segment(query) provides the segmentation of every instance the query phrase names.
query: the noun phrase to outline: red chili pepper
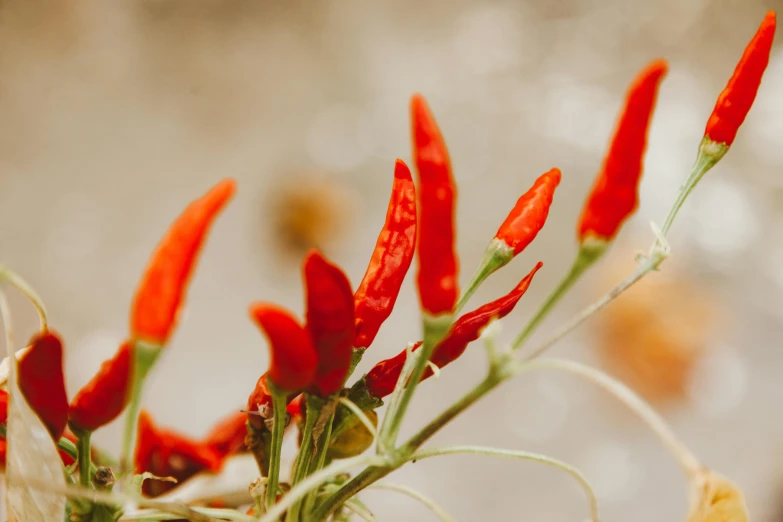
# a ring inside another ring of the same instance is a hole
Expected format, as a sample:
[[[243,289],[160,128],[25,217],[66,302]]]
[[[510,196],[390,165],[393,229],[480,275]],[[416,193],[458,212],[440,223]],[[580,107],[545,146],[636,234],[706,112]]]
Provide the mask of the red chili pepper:
[[[312,250],[304,261],[304,274],[307,306],[306,310],[307,326],[317,353],[318,365],[312,391],[323,398],[340,390],[344,384],[351,362],[354,333],[354,300],[348,279],[340,269],[326,260],[318,251]]]
[[[134,338],[159,345],[165,344],[176,324],[181,304],[184,299],[188,283],[197,260],[200,249],[214,220],[232,197],[236,189],[236,183],[229,178],[219,183],[203,196],[190,204],[171,226],[153,254],[136,293],[131,311],[131,331]]]
[[[274,385],[284,392],[295,394],[300,392],[313,384],[318,366],[318,355],[309,334],[288,311],[274,305],[263,303],[254,303],[249,310],[251,318],[264,333],[269,341],[271,360],[268,375]]]
[[[247,420],[255,430],[261,430],[265,429],[263,420],[272,418],[273,401],[272,396],[267,386],[266,381],[268,374],[264,374],[259,378],[253,391],[248,399],[247,411],[248,409]]]
[[[578,239],[581,244],[589,238],[609,241],[615,236],[623,222],[635,211],[638,205],[638,188],[643,168],[643,160],[647,142],[648,130],[660,83],[669,68],[665,60],[655,60],[639,73],[630,87],[602,168],[594,182],[591,192],[586,201],[578,226]]]
[[[464,315],[457,320],[443,339],[434,350],[431,362],[441,369],[462,355],[469,344],[478,338],[482,330],[495,318],[503,318],[511,312],[528,288],[535,274],[543,264],[539,262],[528,275],[523,278],[515,288],[506,295],[480,307],[474,311]],[[376,364],[365,377],[365,385],[370,394],[379,399],[391,394],[398,380],[408,353],[404,350],[396,356]],[[432,375],[432,370],[428,368],[421,380],[423,380]],[[412,348],[415,352],[423,343],[419,342]]]
[[[37,335],[30,341],[30,348],[20,360],[18,366],[18,381],[19,387],[27,402],[39,417],[56,442],[64,432],[68,416],[68,403],[63,376],[63,366],[62,343],[58,336],[51,330]]]
[[[555,191],[561,180],[561,173],[559,169],[554,168],[539,177],[528,191],[519,198],[514,207],[496,233],[495,238],[501,241],[512,250],[514,257],[524,250],[535,238],[546,222]]]
[[[303,419],[305,410],[305,398],[304,394],[300,394],[291,401],[287,406],[287,413],[291,416],[294,423],[299,423],[299,421]]]
[[[458,298],[458,257],[455,250],[455,207],[457,190],[453,178],[447,149],[439,128],[424,98],[420,95],[413,95],[410,105],[412,122],[413,154],[419,178],[418,194],[420,215],[418,249],[419,268],[417,280],[421,304],[424,311],[433,316],[454,311]]]
[[[148,412],[141,410],[138,422],[138,433],[135,460],[136,473],[149,472],[158,477],[172,477],[177,480],[177,484],[170,482],[149,479],[144,481],[142,490],[146,495],[154,497],[165,493],[201,471],[217,472],[221,469],[223,460],[219,455],[210,448],[184,435],[156,426]]]
[[[370,346],[383,322],[388,318],[391,313],[404,278],[410,266],[415,249],[416,237],[416,199],[415,188],[410,171],[403,161],[398,159],[395,166],[394,180],[385,223],[378,238],[368,267],[363,279],[354,295],[355,307],[355,334],[352,346],[359,348],[366,348]]]
[[[7,424],[8,413],[9,401],[9,396],[7,391],[0,389],[0,423]]]
[[[246,422],[248,417],[245,413],[237,411],[219,421],[213,427],[202,442],[222,458],[234,454],[246,452],[245,440],[247,429]]]
[[[733,143],[738,129],[742,124],[754,101],[765,70],[768,64],[776,26],[776,14],[769,10],[756,33],[746,48],[727,85],[720,95],[706,126],[705,136],[714,142],[729,146]]]
[[[92,431],[111,422],[123,411],[128,402],[131,385],[131,363],[132,353],[130,341],[125,341],[114,357],[104,362],[98,372],[89,383],[80,390],[71,402],[69,414],[70,422],[74,429]]]

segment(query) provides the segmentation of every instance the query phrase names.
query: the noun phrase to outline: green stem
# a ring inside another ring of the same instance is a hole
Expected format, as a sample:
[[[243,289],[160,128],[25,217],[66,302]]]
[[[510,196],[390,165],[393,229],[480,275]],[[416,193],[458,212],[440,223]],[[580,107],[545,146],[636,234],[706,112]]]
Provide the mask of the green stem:
[[[286,393],[277,389],[271,382],[267,382],[272,396],[273,406],[273,422],[270,455],[269,474],[266,487],[265,500],[265,506],[267,510],[271,509],[276,503],[280,469],[281,451],[285,427],[286,413]]]
[[[89,487],[93,475],[91,471],[92,466],[90,445],[91,431],[81,431],[77,434],[77,460],[79,468],[79,484],[85,487]]]
[[[325,464],[334,420],[334,414],[332,414],[327,421],[324,431],[319,439],[317,448],[316,459],[312,467],[311,465],[310,474],[314,474],[323,469]],[[306,496],[303,502],[303,511],[308,514],[311,511],[319,490],[314,489]]]
[[[306,404],[305,423],[302,434],[302,440],[297,459],[292,484],[294,486],[301,482],[307,475],[309,470],[313,446],[312,436],[314,427],[319,416],[324,402],[319,398],[308,394],[306,397]],[[292,522],[299,522],[299,519],[302,506],[302,501],[297,501],[288,512],[287,519]]]
[[[154,364],[162,349],[160,345],[153,345],[140,341],[134,341],[133,346],[134,357],[133,374],[133,380],[130,399],[126,413],[125,426],[120,463],[120,473],[124,473],[133,469],[132,452],[135,440],[137,422],[141,404],[141,396],[146,376]]]
[[[705,137],[700,146],[696,161],[688,177],[679,190],[676,199],[665,220],[661,230],[664,236],[668,233],[680,209],[689,195],[701,179],[723,156],[728,151],[728,147],[724,144],[718,144]]]
[[[583,245],[580,249],[575,260],[566,276],[560,282],[553,292],[551,293],[540,307],[536,313],[512,343],[512,349],[519,349],[549,313],[552,309],[576,282],[580,279],[581,275],[601,257],[607,246],[606,242],[601,241]]]
[[[362,455],[354,458],[336,461],[327,467],[307,477],[300,483],[295,486],[269,511],[261,518],[259,522],[273,522],[277,520],[297,501],[306,495],[311,491],[320,487],[324,482],[332,477],[356,467],[365,466],[375,466],[382,465],[387,461],[383,457]],[[314,518],[309,516],[308,520]],[[317,520],[325,520],[322,518]]]
[[[325,520],[348,500],[364,489],[387,475],[400,466],[390,466],[370,466],[365,469],[354,477],[337,491],[320,503],[318,507],[307,520],[315,522],[320,522]]]
[[[453,313],[456,316],[462,309],[482,283],[493,273],[510,262],[514,256],[513,251],[506,244],[499,240],[493,239],[488,246],[485,252],[481,263],[472,276],[468,284],[463,290],[455,309]]]
[[[489,447],[477,446],[449,446],[424,450],[415,453],[409,458],[416,461],[437,456],[460,454],[471,454],[532,461],[555,467],[571,475],[583,488],[589,501],[592,521],[598,522],[599,518],[597,498],[588,480],[578,469],[566,463],[545,455],[522,451],[498,449]]]
[[[396,440],[405,414],[417,387],[427,367],[427,363],[432,355],[437,345],[447,332],[453,321],[453,316],[449,314],[435,317],[425,315],[423,323],[424,329],[424,339],[419,351],[418,357],[416,357],[413,369],[409,380],[398,380],[397,387],[402,389],[398,404],[392,412],[387,411],[386,416],[392,415],[388,425],[388,431],[381,434],[380,440],[387,451],[396,447]],[[388,419],[384,417],[384,425]]]

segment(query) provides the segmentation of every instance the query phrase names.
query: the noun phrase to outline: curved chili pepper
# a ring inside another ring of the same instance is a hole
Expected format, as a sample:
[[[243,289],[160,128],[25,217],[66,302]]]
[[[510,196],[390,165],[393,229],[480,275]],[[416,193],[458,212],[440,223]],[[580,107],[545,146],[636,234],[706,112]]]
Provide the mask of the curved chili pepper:
[[[455,207],[457,191],[453,178],[448,152],[439,128],[424,98],[419,94],[412,96],[410,105],[412,124],[413,155],[419,178],[418,196],[420,214],[418,248],[419,269],[417,279],[421,305],[425,312],[433,316],[454,311],[458,298],[458,257],[455,250]]]
[[[578,237],[580,244],[589,238],[609,241],[615,236],[622,224],[638,207],[638,187],[641,177],[649,127],[660,83],[669,68],[665,60],[655,60],[638,74],[628,91],[624,107],[620,115],[615,132],[604,160],[603,166],[595,180],[590,194],[587,199],[578,224]]]
[[[176,324],[181,305],[186,293],[187,286],[206,236],[214,220],[232,197],[236,189],[236,183],[230,178],[219,183],[203,196],[190,204],[171,226],[157,247],[151,258],[135,296],[131,311],[130,327],[133,338],[159,345],[165,344]]]
[[[146,495],[154,497],[165,493],[201,471],[217,472],[222,468],[223,459],[209,447],[191,438],[168,429],[160,428],[154,424],[149,413],[141,410],[138,420],[138,432],[135,459],[135,473],[149,472],[159,478],[171,477],[177,480],[177,484],[171,482],[150,479],[144,481],[142,489]]]
[[[520,197],[511,211],[496,233],[495,238],[503,243],[512,250],[514,257],[524,250],[535,238],[546,222],[555,191],[561,180],[561,173],[559,169],[554,168],[539,177],[528,191]]]
[[[131,363],[132,353],[130,341],[125,341],[114,357],[104,362],[97,373],[90,382],[83,387],[72,400],[69,411],[70,423],[74,429],[92,431],[111,422],[124,410],[130,396],[131,384]]]
[[[249,413],[247,413],[247,420],[255,430],[261,430],[265,429],[264,420],[272,418],[273,399],[266,382],[268,376],[265,372],[258,380],[248,399],[247,409]]]
[[[435,349],[430,360],[440,369],[454,361],[462,355],[469,344],[477,339],[483,330],[493,319],[502,318],[509,314],[514,308],[528,288],[534,276],[543,264],[539,262],[519,283],[513,290],[506,295],[482,306],[475,310],[460,317]],[[404,350],[392,358],[382,361],[375,365],[365,377],[365,386],[372,396],[380,399],[392,393],[397,382],[407,357],[407,351]],[[432,370],[428,368],[421,380],[433,375]],[[423,344],[419,342],[414,345],[413,350],[416,350]]]
[[[30,342],[30,348],[18,362],[18,383],[21,391],[30,406],[37,414],[56,442],[64,432],[68,416],[68,403],[63,376],[63,359],[62,344],[60,338],[50,330],[36,335]]]
[[[394,180],[385,223],[378,237],[369,265],[362,281],[354,294],[355,310],[355,331],[353,346],[357,348],[368,348],[373,341],[381,325],[391,313],[403,281],[412,261],[416,240],[416,199],[415,188],[410,171],[403,161],[398,159],[395,165]]]
[[[354,300],[349,281],[340,269],[326,260],[318,251],[312,250],[304,260],[304,275],[306,290],[306,310],[307,326],[317,353],[318,363],[315,379],[311,388],[313,392],[322,397],[329,396],[342,388],[349,370],[353,350],[352,346],[354,335]]]
[[[268,372],[269,379],[281,390],[290,394],[296,394],[313,384],[318,366],[318,355],[309,334],[296,320],[290,313],[283,309],[274,305],[263,303],[256,303],[250,306],[249,312],[251,317],[258,327],[263,331],[269,342],[270,352],[270,368]]]
[[[245,413],[237,411],[217,422],[212,428],[203,440],[203,444],[211,449],[222,458],[232,454],[241,453],[246,450],[245,442],[245,438],[247,434],[247,425],[246,427],[247,416]]]
[[[290,401],[286,409],[288,414],[291,415],[293,422],[298,424],[304,417],[305,407],[305,398],[304,394],[300,394]]]
[[[706,126],[705,136],[714,142],[730,146],[735,139],[738,129],[742,124],[754,101],[765,70],[768,64],[776,26],[776,16],[773,11],[769,11],[752,39],[747,46],[728,83],[720,95]]]

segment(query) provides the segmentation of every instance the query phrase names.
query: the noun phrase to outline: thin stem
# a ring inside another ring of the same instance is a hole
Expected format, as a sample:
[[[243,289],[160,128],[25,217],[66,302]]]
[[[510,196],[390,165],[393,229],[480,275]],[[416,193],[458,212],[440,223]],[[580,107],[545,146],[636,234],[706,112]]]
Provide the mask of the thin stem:
[[[120,473],[124,473],[133,469],[132,458],[132,452],[135,440],[138,417],[141,405],[141,396],[145,379],[161,352],[162,347],[157,345],[151,345],[141,341],[133,341],[133,378],[130,401],[126,413],[125,426],[120,463]]]
[[[409,380],[401,382],[398,380],[397,387],[403,386],[401,394],[397,408],[393,411],[387,435],[382,432],[382,441],[387,449],[396,447],[396,441],[404,416],[425,371],[428,362],[439,342],[445,336],[453,321],[453,315],[446,315],[435,317],[425,315],[423,323],[424,329],[424,339],[419,351],[419,356],[415,359],[415,363]],[[386,416],[390,416],[388,410]]]
[[[360,491],[384,477],[403,464],[409,456],[441,428],[452,419],[462,412],[505,379],[507,374],[492,373],[465,395],[423,428],[397,450],[398,458],[384,467],[372,467],[364,470],[353,478],[337,491],[322,501],[313,516],[314,520],[321,521],[338,509],[342,504]]]
[[[569,271],[554,290],[547,298],[524,328],[512,343],[512,348],[516,350],[520,348],[560,300],[580,278],[583,273],[599,259],[607,244],[604,242],[598,246],[580,248],[576,258]]]
[[[417,358],[422,354],[413,351],[413,344],[409,344],[406,348],[406,358],[395,386],[382,422],[377,445],[377,453],[382,454],[388,453],[393,447],[393,443],[391,433],[400,401],[407,382],[408,382],[415,366]]]
[[[679,189],[676,199],[667,216],[661,229],[664,236],[668,233],[680,209],[689,195],[706,172],[710,170],[725,154],[728,149],[724,144],[719,144],[708,142],[709,138],[705,138],[699,149],[698,155],[694,165],[688,177]]]
[[[200,514],[220,520],[229,520],[237,522],[257,522],[257,519],[233,509],[217,508],[207,508],[193,507],[192,510]],[[154,520],[164,521],[165,520],[181,520],[182,515],[167,513],[163,513],[158,510],[144,509],[129,515],[124,515],[119,518],[117,522],[126,522],[137,521],[148,522]]]
[[[265,506],[268,511],[276,502],[280,469],[280,465],[282,445],[285,427],[286,413],[286,396],[285,392],[279,390],[269,382],[269,386],[272,397],[273,405],[273,422],[271,444],[269,473],[265,496]]]
[[[576,468],[559,460],[540,454],[522,451],[498,449],[489,447],[465,445],[467,446],[450,446],[423,450],[415,453],[409,459],[415,461],[437,456],[459,454],[470,454],[485,455],[513,459],[530,460],[557,468],[568,473],[581,484],[589,500],[591,516],[594,522],[599,522],[598,503],[594,491],[585,476]]]
[[[390,483],[380,483],[370,486],[374,489],[380,489],[393,491],[407,495],[422,503],[432,511],[438,518],[444,522],[455,522],[455,519],[439,505],[428,497],[408,486]]]
[[[347,508],[362,519],[367,522],[376,522],[377,518],[364,506],[354,500],[350,500],[345,503],[345,507]]]
[[[79,481],[81,486],[90,487],[92,475],[91,471],[92,467],[90,443],[91,433],[90,431],[81,431],[77,436],[77,460],[79,468]]]
[[[531,360],[539,356],[584,322],[641,279],[647,274],[657,268],[666,256],[655,249],[651,256],[637,267],[634,272],[600,299],[586,308],[570,321],[563,326],[548,340],[531,353],[524,358],[524,360]]]
[[[327,517],[336,511],[348,500],[353,497],[360,491],[384,477],[396,469],[396,467],[385,461],[379,461],[382,465],[371,465],[363,470],[340,488],[340,489],[322,501],[312,514],[307,520],[310,520],[319,522],[327,519]],[[380,459],[383,457],[375,457]]]
[[[334,462],[327,467],[309,476],[295,486],[261,518],[259,522],[275,522],[298,500],[302,498],[311,491],[317,489],[324,482],[330,478],[353,468],[363,466],[383,465],[386,462],[384,458],[375,455],[369,456],[366,455]]]
[[[651,408],[643,399],[621,382],[598,370],[574,361],[559,359],[543,359],[538,361],[523,362],[517,366],[516,373],[540,369],[553,369],[567,372],[581,377],[599,386],[623,403],[631,410],[651,429],[667,448],[674,458],[678,461],[689,476],[693,476],[701,470],[702,466],[690,450],[677,436],[671,428],[656,411]]]
[[[403,454],[409,453],[416,450],[446,424],[481,398],[500,383],[504,377],[500,375],[491,374],[462,397],[455,402],[402,445],[401,450]]]
[[[494,239],[488,246],[484,254],[482,261],[472,276],[469,282],[463,290],[455,309],[452,314],[456,316],[464,307],[469,300],[484,281],[493,273],[513,259],[513,252],[509,247],[499,240]]]
[[[305,423],[302,435],[302,441],[296,461],[292,485],[295,486],[303,480],[307,475],[309,470],[313,446],[312,436],[314,427],[319,417],[323,401],[319,398],[314,396],[306,395]],[[296,502],[288,512],[287,519],[293,522],[299,522],[299,519],[302,506],[302,502]]]
[[[39,317],[41,331],[44,331],[48,329],[47,313],[42,300],[31,286],[21,277],[7,267],[0,265],[0,279],[4,280],[13,286],[28,299],[35,308]]]
[[[334,413],[332,413],[327,421],[325,428],[319,439],[318,444],[315,463],[311,468],[310,473],[315,473],[322,470],[326,462],[326,458],[330,442],[331,433],[334,420]],[[311,511],[317,495],[317,491],[311,491],[305,498],[303,504],[303,511],[308,514]]]
[[[74,484],[66,484],[62,486],[36,478],[19,476],[9,482],[19,482],[19,486],[66,495],[70,498],[77,498],[87,500],[94,504],[121,505],[129,502],[141,507],[151,508],[162,512],[174,514],[193,522],[220,522],[216,518],[200,513],[199,511],[184,504],[173,502],[164,502],[141,498],[114,492],[108,492],[90,489]],[[246,518],[236,518],[241,522],[258,522],[247,515]]]

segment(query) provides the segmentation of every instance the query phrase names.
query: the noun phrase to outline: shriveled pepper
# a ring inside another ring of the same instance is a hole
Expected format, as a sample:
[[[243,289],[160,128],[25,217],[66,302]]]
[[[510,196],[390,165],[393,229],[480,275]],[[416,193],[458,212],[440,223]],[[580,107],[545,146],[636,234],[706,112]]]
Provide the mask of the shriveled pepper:
[[[264,373],[258,380],[253,390],[248,399],[247,410],[248,410],[247,419],[250,424],[255,430],[262,431],[265,429],[264,421],[272,418],[272,396],[268,388],[267,383],[268,373]]]
[[[135,460],[136,473],[149,472],[158,477],[171,477],[177,480],[177,484],[170,482],[150,479],[144,481],[142,490],[146,495],[154,497],[163,494],[200,472],[205,471],[216,473],[222,468],[223,459],[211,448],[191,438],[173,431],[156,426],[148,412],[141,410],[138,421],[138,433]]]
[[[559,169],[553,168],[539,177],[528,191],[519,198],[515,205],[499,228],[494,239],[501,242],[512,253],[510,257],[515,256],[524,250],[535,238],[546,222],[555,191],[561,180],[561,173]]]
[[[37,334],[30,342],[30,348],[18,363],[18,379],[19,387],[27,402],[39,417],[56,442],[64,432],[68,416],[68,403],[63,376],[63,359],[62,342],[57,334],[50,330]]]
[[[313,384],[318,366],[318,356],[308,331],[298,323],[291,313],[275,305],[264,303],[255,303],[250,306],[249,312],[252,319],[264,333],[269,341],[270,351],[270,365],[268,376],[277,388],[284,392],[291,394],[297,394]]]
[[[303,268],[306,291],[306,327],[309,332],[317,353],[318,363],[315,379],[311,387],[312,392],[322,397],[326,397],[340,390],[345,382],[351,362],[354,333],[354,299],[348,279],[338,267],[330,263],[316,250],[312,250],[306,257]]]
[[[776,14],[770,10],[766,15],[759,28],[745,50],[731,78],[719,97],[706,126],[705,133],[705,138],[717,144],[723,144],[727,147],[731,146],[736,136],[738,129],[744,121],[754,101],[762,79],[763,74],[768,64],[776,26]]]
[[[373,341],[381,325],[391,313],[403,281],[412,261],[416,242],[416,227],[417,217],[415,188],[410,171],[405,163],[398,159],[395,165],[394,180],[384,226],[379,235],[368,267],[364,277],[354,295],[355,307],[355,331],[353,346],[357,348],[368,348]]]
[[[188,283],[209,229],[217,216],[233,196],[237,184],[231,179],[224,179],[203,196],[190,204],[171,226],[153,254],[138,288],[132,305],[130,330],[134,339],[141,340],[154,345],[164,345],[175,327],[180,309],[186,293]]]
[[[125,341],[113,358],[104,362],[93,379],[82,388],[72,400],[69,411],[70,424],[74,429],[92,431],[111,422],[123,411],[129,400],[131,384],[131,369],[132,351],[130,341]]]
[[[418,174],[419,222],[418,254],[419,266],[417,281],[421,305],[425,313],[431,316],[450,314],[454,311],[459,294],[458,281],[459,262],[455,247],[455,210],[457,190],[453,178],[449,155],[440,130],[424,98],[416,93],[411,99],[410,105],[412,125],[413,156]]]
[[[472,312],[466,314],[458,319],[435,349],[430,361],[438,367],[442,368],[455,360],[463,354],[469,344],[477,339],[484,328],[495,318],[503,318],[511,312],[529,287],[535,274],[543,264],[539,262],[528,275],[523,278],[513,290],[504,296],[482,306]],[[404,350],[394,357],[383,361],[375,365],[365,377],[365,385],[367,390],[374,397],[380,399],[392,393],[407,357],[407,352]],[[421,380],[423,380],[432,375],[432,370],[428,368]],[[421,346],[420,342],[413,346],[414,352]]]
[[[655,60],[639,73],[629,88],[623,109],[619,117],[616,129],[602,166],[584,206],[577,228],[577,234],[580,244],[590,241],[610,242],[614,237],[623,223],[638,207],[638,188],[642,173],[644,156],[652,113],[655,106],[659,86],[668,69],[668,64],[663,60]]]

